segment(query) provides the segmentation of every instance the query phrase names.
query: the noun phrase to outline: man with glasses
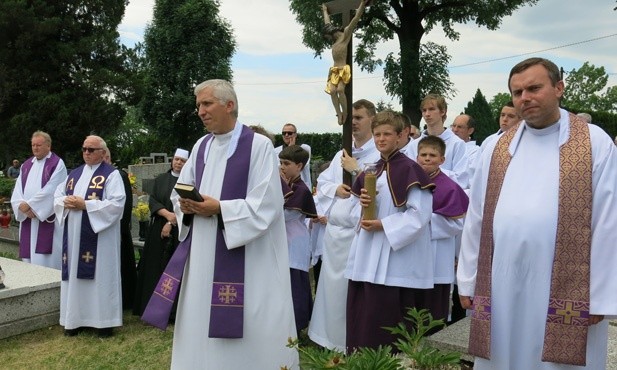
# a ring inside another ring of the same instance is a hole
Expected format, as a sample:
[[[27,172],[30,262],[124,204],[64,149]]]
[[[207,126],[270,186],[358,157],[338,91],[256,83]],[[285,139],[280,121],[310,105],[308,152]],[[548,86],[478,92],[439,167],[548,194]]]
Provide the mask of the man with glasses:
[[[65,180],[67,173],[64,161],[51,151],[51,138],[46,132],[36,131],[31,137],[31,145],[33,156],[25,161],[15,184],[11,199],[11,203],[16,219],[20,223],[19,256],[23,261],[60,270],[62,238],[62,230],[54,223],[53,194],[57,186]]]
[[[275,148],[275,152],[277,156],[285,147],[293,145],[299,145],[305,150],[309,153],[309,159],[303,169],[301,173],[301,178],[307,186],[308,188],[312,190],[310,163],[311,149],[310,145],[304,144],[297,144],[297,129],[295,125],[291,123],[286,123],[283,127],[282,131],[282,135],[284,144]]]
[[[85,164],[71,171],[66,181],[58,186],[55,192],[54,211],[65,234],[62,249],[62,267],[60,323],[65,329],[65,336],[75,336],[85,327],[96,328],[99,337],[105,338],[113,335],[112,327],[122,326],[122,303],[120,261],[120,222],[123,212],[126,195],[120,173],[111,165],[104,162],[107,147],[105,141],[97,136],[88,136],[83,143],[82,151]]]

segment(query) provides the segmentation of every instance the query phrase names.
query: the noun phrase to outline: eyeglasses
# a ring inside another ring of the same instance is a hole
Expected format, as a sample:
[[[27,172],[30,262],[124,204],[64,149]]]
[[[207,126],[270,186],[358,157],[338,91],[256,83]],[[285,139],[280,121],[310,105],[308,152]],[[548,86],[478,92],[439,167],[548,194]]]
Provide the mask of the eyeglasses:
[[[291,136],[295,134],[296,134],[296,132],[284,131],[282,133],[283,136]]]
[[[86,153],[84,152],[92,153],[97,150],[102,150],[102,148],[96,148],[82,147],[82,152]]]

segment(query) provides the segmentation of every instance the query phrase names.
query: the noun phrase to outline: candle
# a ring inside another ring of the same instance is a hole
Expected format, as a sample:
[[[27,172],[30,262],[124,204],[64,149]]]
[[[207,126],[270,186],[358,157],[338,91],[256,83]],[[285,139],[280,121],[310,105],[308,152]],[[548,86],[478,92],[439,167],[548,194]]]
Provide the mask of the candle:
[[[368,206],[364,208],[363,219],[368,220],[373,220],[377,217],[375,196],[376,198],[376,182],[377,178],[376,173],[376,168],[375,164],[371,163],[365,165],[364,174],[364,187],[371,198],[371,202]]]

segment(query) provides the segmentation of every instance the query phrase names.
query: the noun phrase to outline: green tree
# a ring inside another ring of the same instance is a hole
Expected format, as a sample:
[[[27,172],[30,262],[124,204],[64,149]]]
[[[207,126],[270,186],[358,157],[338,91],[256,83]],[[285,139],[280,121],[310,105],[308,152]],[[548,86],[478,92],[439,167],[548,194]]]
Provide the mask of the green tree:
[[[231,58],[235,50],[235,43],[230,24],[219,16],[219,0],[156,0],[152,24],[145,31],[144,39],[146,60],[144,97],[140,105],[141,114],[146,124],[162,140],[155,151],[170,152],[176,147],[190,148],[204,132],[203,125],[195,113],[195,98],[193,92],[194,87],[202,81],[215,78],[231,80]]]
[[[124,55],[119,43],[117,27],[123,16],[127,0],[78,0],[56,1],[35,0],[29,1],[5,0],[0,3],[0,128],[0,138],[4,158],[18,154],[24,156],[29,154],[29,140],[33,131],[40,129],[49,132],[53,139],[53,150],[62,155],[69,166],[81,161],[81,154],[77,151],[86,135],[93,131],[104,137],[109,135],[119,124],[125,114],[119,99],[130,94],[131,86],[123,65]]]
[[[419,108],[424,89],[429,85],[429,78],[435,65],[441,66],[435,75],[443,86],[432,87],[428,90],[446,95],[453,93],[446,69],[447,64],[446,51],[443,46],[426,44],[424,48],[420,39],[435,27],[441,27],[449,39],[458,40],[460,34],[454,30],[455,24],[473,22],[492,31],[498,28],[503,17],[511,15],[515,10],[527,4],[533,5],[539,0],[487,0],[482,2],[481,6],[474,2],[455,0],[391,0],[372,3],[356,29],[360,40],[355,51],[355,60],[365,71],[372,72],[379,66],[383,65],[386,90],[400,98],[404,111],[416,125],[422,119]],[[303,26],[303,42],[319,55],[329,47],[321,36],[323,24],[319,6],[325,0],[290,0],[290,7],[296,16],[297,21]],[[393,53],[381,58],[375,55],[377,45],[397,37],[400,48],[398,54]]]
[[[567,73],[565,80],[566,87],[562,101],[562,105],[567,108],[576,112],[585,111],[596,111],[617,112],[617,86],[612,86],[605,89],[608,82],[608,75],[603,67],[596,67],[588,62],[585,62],[578,70],[574,69]]]
[[[480,89],[477,89],[476,93],[471,101],[469,102],[464,110],[464,113],[472,116],[476,121],[476,127],[473,135],[478,144],[480,144],[487,137],[497,131],[498,127],[493,118],[491,108]]]
[[[491,109],[493,120],[494,122],[498,122],[500,114],[502,109],[506,104],[512,100],[510,93],[497,93],[491,100],[489,103]]]

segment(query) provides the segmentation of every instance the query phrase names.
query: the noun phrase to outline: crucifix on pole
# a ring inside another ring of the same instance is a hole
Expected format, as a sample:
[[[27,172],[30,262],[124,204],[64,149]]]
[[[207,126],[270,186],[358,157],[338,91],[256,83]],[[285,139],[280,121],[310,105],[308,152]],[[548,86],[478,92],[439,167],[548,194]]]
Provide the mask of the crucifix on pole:
[[[332,49],[332,55],[334,63],[329,72],[326,91],[331,97],[336,113],[338,123],[343,126],[343,147],[350,155],[352,152],[352,118],[349,110],[352,105],[352,72],[353,58],[352,37],[355,28],[364,11],[367,0],[333,0],[322,5],[326,37],[333,40]],[[331,23],[330,16],[334,14],[342,14],[342,29],[336,27]],[[350,186],[352,179],[351,175],[343,169],[343,183]],[[358,9],[352,19],[351,14],[354,9]]]

